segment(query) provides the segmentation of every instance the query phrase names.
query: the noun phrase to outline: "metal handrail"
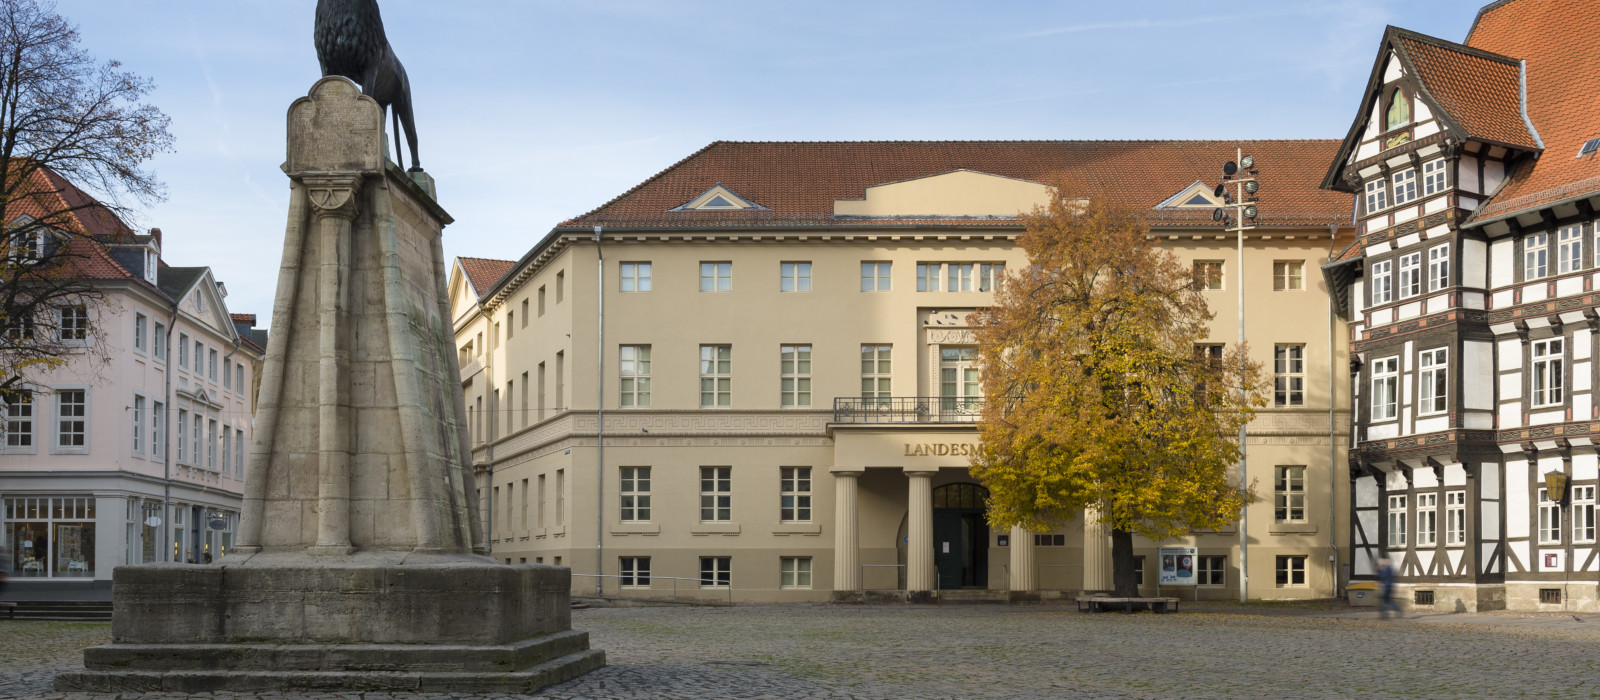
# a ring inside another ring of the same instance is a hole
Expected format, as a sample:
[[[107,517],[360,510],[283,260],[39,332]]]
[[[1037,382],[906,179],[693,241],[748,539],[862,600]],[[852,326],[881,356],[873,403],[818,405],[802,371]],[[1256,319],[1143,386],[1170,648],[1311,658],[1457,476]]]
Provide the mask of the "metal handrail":
[[[919,423],[969,423],[978,420],[984,405],[984,397],[835,397],[833,423],[896,424]]]
[[[663,576],[651,575],[647,577],[636,576],[628,577],[619,575],[585,574],[572,572],[571,577],[600,578],[603,586],[603,579],[610,578],[620,579],[625,578],[648,578],[653,584],[639,590],[654,590],[653,583],[657,579],[673,581],[672,596],[675,600],[678,596],[677,587],[677,581],[691,581],[701,584],[707,583],[708,579],[698,578]],[[733,589],[731,583],[724,588],[728,593],[728,605],[733,606]],[[619,595],[623,589],[619,584],[617,590]]]

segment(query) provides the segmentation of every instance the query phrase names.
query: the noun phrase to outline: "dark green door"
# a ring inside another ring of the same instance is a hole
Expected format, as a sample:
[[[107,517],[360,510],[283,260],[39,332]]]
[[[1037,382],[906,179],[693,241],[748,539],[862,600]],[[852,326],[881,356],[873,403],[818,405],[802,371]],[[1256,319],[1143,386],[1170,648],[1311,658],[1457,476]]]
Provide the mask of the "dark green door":
[[[985,516],[987,491],[977,484],[948,484],[933,491],[933,543],[940,589],[959,589],[965,587],[987,587],[988,550],[989,534]]]
[[[963,521],[961,514],[957,512],[936,510],[934,516],[934,535],[935,559],[938,572],[940,589],[960,589],[963,585],[964,562]]]

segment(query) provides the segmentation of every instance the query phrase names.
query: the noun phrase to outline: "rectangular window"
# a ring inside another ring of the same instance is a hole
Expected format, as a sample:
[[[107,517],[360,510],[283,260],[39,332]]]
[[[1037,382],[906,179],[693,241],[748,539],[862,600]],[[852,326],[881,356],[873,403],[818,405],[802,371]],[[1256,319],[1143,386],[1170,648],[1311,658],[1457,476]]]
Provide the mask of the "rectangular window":
[[[1217,260],[1195,260],[1193,264],[1193,277],[1196,288],[1200,290],[1223,290],[1223,261]]]
[[[217,382],[218,374],[218,352],[215,348],[208,351],[208,378],[213,383]]]
[[[151,458],[159,460],[163,458],[165,454],[164,414],[165,406],[163,402],[153,401],[150,424],[151,428],[150,436]]]
[[[506,329],[506,339],[509,340],[514,337],[515,321],[515,313],[509,311],[507,312]]]
[[[1134,559],[1134,577],[1137,585],[1141,587],[1145,585],[1145,566],[1144,568],[1145,557],[1137,555]]]
[[[530,389],[529,372],[523,372],[521,376],[520,392],[521,418],[521,426],[525,428],[530,424],[531,414],[529,398]]]
[[[6,403],[4,449],[8,452],[33,452],[35,444],[34,440],[35,420],[33,392],[24,389],[3,391],[0,396]]]
[[[624,522],[649,522],[651,518],[651,467],[621,467],[619,484],[620,494],[620,520]]]
[[[1421,252],[1414,252],[1399,256],[1398,291],[1398,297],[1403,299],[1419,295],[1422,291],[1421,266]]]
[[[782,262],[780,266],[780,292],[808,292],[812,290],[812,262]]]
[[[546,505],[546,475],[542,474],[537,476],[537,520],[539,528],[544,528],[546,523],[545,521]]]
[[[521,319],[522,317],[521,325],[523,328],[527,327],[529,315],[529,300],[525,298],[521,300]]]
[[[146,397],[135,395],[133,399],[132,416],[132,454],[143,457],[145,436],[144,432],[145,422]]]
[[[947,263],[945,267],[947,272],[946,283],[946,291],[953,292],[967,292],[973,290],[973,264]]]
[[[1306,556],[1289,555],[1291,556],[1276,556],[1276,582],[1279,587],[1294,587],[1306,585]]]
[[[1373,263],[1370,270],[1371,300],[1374,306],[1388,303],[1392,300],[1393,286],[1393,280],[1391,276],[1393,260],[1387,260]]]
[[[1227,556],[1203,555],[1197,557],[1197,571],[1198,577],[1197,584],[1203,586],[1224,586]]]
[[[647,408],[651,406],[651,345],[624,345],[619,348],[619,387],[620,395],[619,406],[626,408]],[[524,380],[524,392],[527,388],[525,375]]]
[[[529,529],[529,513],[531,497],[531,493],[529,479],[521,479],[521,496],[519,514],[519,518],[520,530],[526,534]]]
[[[546,287],[542,285],[538,288],[537,295],[537,302],[538,316],[542,317],[545,313],[546,309]]]
[[[620,587],[634,589],[650,588],[651,583],[650,579],[651,573],[650,557],[621,557],[619,561]]]
[[[220,442],[221,452],[221,458],[220,462],[222,471],[227,472],[231,470],[232,464],[232,431],[231,427],[227,425],[223,425],[221,431],[221,438]]]
[[[244,379],[244,368],[242,364],[235,364],[234,370],[235,378],[235,390],[240,394],[248,396],[247,389]]]
[[[874,399],[881,403],[887,404],[891,394],[892,345],[861,345],[861,396],[865,399]]]
[[[700,267],[700,292],[720,292],[731,291],[731,262],[701,262]]]
[[[1546,488],[1539,488],[1537,493],[1538,509],[1538,543],[1543,544],[1558,544],[1562,543],[1561,528],[1560,502],[1556,500],[1551,500]]]
[[[1465,544],[1465,534],[1466,530],[1465,515],[1466,491],[1459,490],[1446,492],[1446,546],[1459,546]]]
[[[148,319],[146,315],[142,313],[136,313],[134,327],[134,350],[141,354],[147,352],[148,348],[147,338],[148,324]]]
[[[206,449],[207,457],[207,468],[214,471],[217,470],[217,449],[218,425],[216,420],[208,420],[206,437],[207,443]]]
[[[705,407],[731,407],[731,345],[701,345],[700,350],[700,406]]]
[[[1596,485],[1584,485],[1572,487],[1572,500],[1571,509],[1573,521],[1573,543],[1593,543],[1596,538],[1595,517]]]
[[[555,280],[555,289],[556,303],[562,303],[564,300],[564,290],[565,286],[564,281],[564,270],[557,272]]]
[[[1445,244],[1429,249],[1428,254],[1429,263],[1428,268],[1429,291],[1439,291],[1450,286],[1449,244]]]
[[[1305,466],[1280,466],[1276,468],[1275,489],[1275,520],[1280,523],[1305,522],[1306,514]]]
[[[1003,275],[1004,269],[1004,264],[979,264],[979,291],[988,292],[996,290],[999,282]]]
[[[198,467],[203,465],[202,437],[203,423],[203,416],[197,412],[192,415],[191,432],[191,440],[190,445],[193,465]]]
[[[1417,198],[1416,170],[1410,169],[1395,174],[1392,179],[1393,183],[1393,199],[1396,206],[1405,204]]]
[[[178,346],[179,352],[179,358],[178,363],[180,367],[187,369],[189,366],[189,343],[188,334],[180,333]]]
[[[1275,346],[1274,363],[1274,405],[1278,407],[1304,406],[1305,367],[1304,345],[1296,344],[1279,344]]]
[[[865,292],[886,291],[891,291],[891,262],[861,262],[861,291]]]
[[[1365,186],[1366,196],[1366,213],[1374,213],[1387,208],[1387,197],[1386,180],[1378,179],[1367,182]]]
[[[1376,360],[1372,364],[1372,421],[1388,420],[1396,418],[1398,366],[1398,356]]]
[[[812,585],[812,559],[808,557],[782,557],[780,567],[780,589],[810,589]]]
[[[1437,542],[1437,493],[1418,493],[1416,497],[1416,546],[1435,546]]]
[[[1419,352],[1418,387],[1419,404],[1418,409],[1419,414],[1432,414],[1447,411],[1447,351],[1445,347]]]
[[[702,588],[727,588],[731,586],[731,557],[700,557],[700,584]]]
[[[702,467],[700,480],[701,522],[731,522],[731,467]]]
[[[785,345],[780,347],[780,406],[786,408],[806,408],[812,406],[811,381],[811,365],[812,345]]]
[[[1274,265],[1274,291],[1298,291],[1304,289],[1304,261],[1275,261]]]
[[[1558,405],[1563,402],[1564,374],[1564,347],[1562,337],[1532,343],[1532,370],[1531,374],[1532,394],[1532,402],[1535,407]]]
[[[1524,280],[1531,280],[1545,277],[1548,273],[1548,234],[1542,233],[1526,236],[1523,240],[1524,262]]]
[[[621,292],[647,292],[652,291],[652,266],[650,262],[624,262],[620,264]],[[526,318],[526,309],[523,314]]]
[[[177,453],[176,458],[179,463],[187,463],[188,439],[187,441],[188,411],[181,408],[178,412],[177,435]]]
[[[811,467],[781,467],[780,501],[780,521],[788,523],[811,522]]]
[[[89,335],[89,315],[86,307],[81,305],[58,307],[58,321],[57,336],[58,342],[67,343],[80,343],[87,342]]]
[[[245,436],[244,428],[235,429],[234,436],[235,445],[234,462],[235,477],[239,478],[244,478]]]
[[[58,390],[56,394],[57,412],[56,449],[64,451],[85,451],[87,447],[86,437],[87,419],[87,399],[85,390]]]
[[[1424,195],[1431,195],[1441,192],[1448,187],[1446,176],[1447,170],[1447,161],[1443,159],[1437,159],[1424,164]]]
[[[153,324],[152,342],[154,359],[158,362],[165,362],[167,358],[165,357],[166,349],[166,326],[158,322]]]
[[[565,382],[564,359],[564,351],[559,351],[556,353],[554,370],[555,376],[555,391],[554,395],[555,407],[558,410],[567,410],[568,408],[565,403]]]
[[[557,469],[555,476],[555,521],[556,525],[560,526],[565,524],[565,469]]]
[[[1389,495],[1388,500],[1388,508],[1387,512],[1388,522],[1388,546],[1392,549],[1405,548],[1407,538],[1407,497],[1403,495]]]
[[[1558,273],[1563,274],[1577,271],[1582,269],[1582,225],[1573,225],[1561,228],[1558,232],[1557,245]]]
[[[941,265],[937,263],[920,263],[916,266],[917,274],[917,284],[916,291],[921,292],[940,292]]]
[[[204,344],[196,340],[194,347],[193,359],[194,363],[193,371],[197,378],[203,378],[204,374],[204,368],[202,365],[204,354]]]

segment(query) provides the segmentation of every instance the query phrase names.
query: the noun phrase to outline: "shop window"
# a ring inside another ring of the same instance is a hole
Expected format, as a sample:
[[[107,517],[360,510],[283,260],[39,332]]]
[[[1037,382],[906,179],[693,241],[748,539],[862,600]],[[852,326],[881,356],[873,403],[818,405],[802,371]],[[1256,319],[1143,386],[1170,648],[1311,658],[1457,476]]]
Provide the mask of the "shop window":
[[[8,574],[20,578],[93,578],[95,574],[96,505],[93,497],[18,497],[4,499],[4,543],[12,554],[12,567]]]

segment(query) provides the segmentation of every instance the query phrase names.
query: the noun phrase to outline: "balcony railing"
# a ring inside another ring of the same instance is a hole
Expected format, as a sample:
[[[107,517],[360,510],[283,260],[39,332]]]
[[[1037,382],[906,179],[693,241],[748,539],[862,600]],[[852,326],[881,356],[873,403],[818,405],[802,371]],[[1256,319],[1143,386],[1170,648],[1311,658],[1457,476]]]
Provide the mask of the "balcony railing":
[[[852,424],[915,424],[938,423],[965,423],[976,422],[981,414],[984,400],[980,397],[889,397],[875,398],[853,397],[840,397],[835,399],[833,422]]]

